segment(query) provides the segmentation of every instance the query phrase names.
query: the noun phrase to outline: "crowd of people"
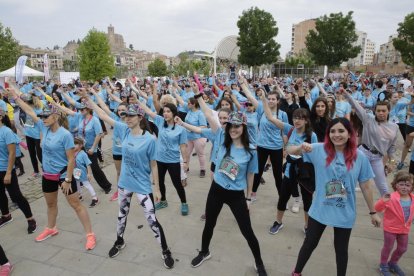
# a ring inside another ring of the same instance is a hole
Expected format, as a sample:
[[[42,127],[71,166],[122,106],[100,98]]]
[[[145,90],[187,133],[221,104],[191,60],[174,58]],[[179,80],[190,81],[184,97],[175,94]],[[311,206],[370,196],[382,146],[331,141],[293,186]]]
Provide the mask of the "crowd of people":
[[[414,138],[414,90],[408,74],[370,77],[350,72],[309,79],[287,77],[252,80],[236,74],[233,66],[228,79],[213,76],[176,78],[129,78],[124,82],[107,78],[91,83],[77,80],[69,84],[27,82],[23,84],[8,83],[8,88],[1,91],[0,108],[0,183],[1,227],[12,221],[6,192],[24,214],[28,223],[28,234],[34,233],[37,227],[30,205],[19,189],[18,177],[24,174],[21,147],[28,150],[33,171],[30,179],[40,178],[47,208],[47,225],[35,239],[38,243],[58,234],[57,221],[58,214],[57,203],[59,189],[85,228],[85,249],[92,251],[97,243],[87,209],[82,202],[86,196],[81,192],[86,188],[91,199],[89,207],[93,208],[100,203],[92,179],[112,201],[118,201],[119,209],[116,226],[116,240],[107,255],[114,259],[126,245],[124,235],[132,197],[135,193],[150,227],[161,248],[163,263],[166,268],[173,269],[174,261],[164,230],[156,216],[156,211],[168,208],[165,179],[167,171],[181,203],[180,215],[187,216],[190,211],[186,190],[190,159],[195,155],[199,160],[199,178],[210,177],[211,183],[201,218],[205,223],[201,238],[201,249],[190,265],[196,268],[211,257],[210,244],[218,218],[224,204],[228,205],[254,257],[254,268],[259,276],[267,275],[259,242],[252,227],[250,209],[255,201],[260,199],[259,186],[264,183],[263,173],[271,168],[276,189],[275,196],[278,200],[274,221],[269,224],[269,233],[275,235],[284,228],[283,217],[288,209],[297,214],[303,201],[303,230],[305,237],[291,275],[300,275],[327,226],[333,227],[337,275],[346,275],[348,263],[348,249],[351,232],[356,220],[356,193],[360,190],[366,203],[371,222],[376,227],[383,225],[384,245],[379,257],[380,275],[405,275],[398,263],[407,249],[408,237],[414,214],[413,176],[414,172],[414,155],[408,167],[404,163]],[[109,133],[107,127],[112,129],[112,150],[117,182],[113,186],[99,165],[103,161],[102,138]],[[1,276],[10,274],[12,267],[0,245]],[[401,160],[396,162],[396,147],[399,134],[404,139]],[[206,146],[211,143],[209,174],[207,170]],[[386,176],[395,173],[389,185]],[[398,247],[391,254],[395,241]]]

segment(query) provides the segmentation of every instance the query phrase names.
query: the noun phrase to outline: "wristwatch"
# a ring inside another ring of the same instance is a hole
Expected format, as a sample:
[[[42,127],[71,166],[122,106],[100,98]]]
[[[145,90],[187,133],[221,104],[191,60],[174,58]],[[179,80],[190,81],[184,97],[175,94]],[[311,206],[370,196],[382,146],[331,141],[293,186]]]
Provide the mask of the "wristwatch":
[[[69,178],[65,178],[64,182],[69,183],[71,183],[71,180]]]

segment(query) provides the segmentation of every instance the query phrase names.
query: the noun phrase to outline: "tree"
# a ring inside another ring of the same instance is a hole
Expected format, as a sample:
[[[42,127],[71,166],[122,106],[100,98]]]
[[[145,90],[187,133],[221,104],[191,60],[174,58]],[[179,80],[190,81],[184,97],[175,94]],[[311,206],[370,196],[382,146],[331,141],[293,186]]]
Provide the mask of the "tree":
[[[96,29],[93,29],[88,32],[87,36],[83,39],[77,51],[78,55],[80,73],[81,79],[86,80],[99,80],[107,76],[111,76],[115,73],[114,58],[110,50],[110,46],[107,38],[105,33],[97,31]]]
[[[8,69],[14,65],[15,65],[18,58],[21,54],[21,48],[18,42],[13,36],[10,28],[6,27],[6,29],[0,22],[0,71],[2,71]]]
[[[158,76],[156,77],[166,76],[168,73],[167,67],[165,63],[161,59],[157,58],[155,60],[148,65],[148,71],[150,76]]]
[[[240,48],[240,53],[238,57],[239,63],[254,67],[266,64],[270,64],[277,61],[279,54],[280,45],[274,39],[278,33],[278,29],[276,25],[276,22],[271,14],[256,7],[253,7],[248,10],[243,12],[237,23],[239,30],[239,35],[237,39],[237,44]]]
[[[393,44],[396,50],[400,52],[403,62],[410,66],[414,66],[414,13],[410,13],[405,17],[404,22],[399,23],[399,28],[397,29],[398,37],[393,40]]]
[[[65,72],[75,72],[79,71],[79,65],[77,61],[75,60],[63,60],[63,68]]]
[[[304,50],[298,54],[288,58],[286,58],[285,62],[286,66],[291,67],[297,67],[298,64],[302,64],[306,67],[311,67],[315,65],[315,63],[308,51]]]
[[[362,47],[354,45],[358,38],[355,29],[355,23],[352,18],[353,11],[351,11],[345,16],[341,13],[331,13],[329,16],[325,15],[316,20],[316,30],[310,30],[305,42],[307,49],[312,56],[315,62],[319,65],[326,65],[330,67],[338,67],[341,63],[357,56]]]

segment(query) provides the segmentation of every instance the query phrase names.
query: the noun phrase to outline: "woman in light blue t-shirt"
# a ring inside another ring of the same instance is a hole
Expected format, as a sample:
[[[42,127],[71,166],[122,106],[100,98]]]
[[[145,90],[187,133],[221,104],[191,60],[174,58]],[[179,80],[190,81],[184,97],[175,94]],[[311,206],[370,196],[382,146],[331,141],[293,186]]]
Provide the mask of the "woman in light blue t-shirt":
[[[288,154],[297,155],[303,155],[304,161],[312,163],[315,169],[315,190],[312,204],[309,213],[308,226],[304,242],[300,250],[294,273],[300,274],[318,243],[326,227],[330,226],[334,228],[334,244],[336,256],[337,275],[346,275],[348,259],[348,246],[351,233],[356,217],[356,205],[355,186],[359,184],[369,209],[372,223],[378,228],[381,220],[375,212],[373,198],[373,173],[369,162],[365,155],[357,149],[356,136],[350,122],[344,118],[336,118],[329,123],[327,130],[329,137],[322,143],[309,144],[305,142],[301,145],[287,147]]]

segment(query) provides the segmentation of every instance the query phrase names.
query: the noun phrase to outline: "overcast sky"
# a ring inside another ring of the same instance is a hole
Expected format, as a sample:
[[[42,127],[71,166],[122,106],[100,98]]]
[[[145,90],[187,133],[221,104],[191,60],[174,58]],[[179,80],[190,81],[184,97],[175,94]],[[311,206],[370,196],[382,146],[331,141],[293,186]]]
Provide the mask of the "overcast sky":
[[[396,32],[398,25],[408,13],[413,11],[406,8],[411,6],[410,1],[396,0],[391,1],[363,0],[332,1],[316,0],[309,1],[301,0],[260,0],[256,1],[236,0],[157,0],[150,1],[134,0],[103,0],[97,1],[73,0],[0,0],[0,21],[3,25],[11,28],[16,39],[22,44],[34,47],[51,48],[55,45],[64,46],[69,40],[83,38],[90,29],[94,27],[101,31],[107,32],[107,28],[111,23],[115,28],[115,32],[123,35],[127,48],[130,43],[138,50],[156,51],[173,57],[184,50],[201,50],[212,52],[216,44],[225,36],[238,34],[237,21],[243,10],[256,6],[271,13],[277,22],[279,30],[276,41],[282,45],[280,50],[282,58],[290,50],[291,32],[292,24],[333,12],[346,12],[353,10],[357,29],[368,33],[368,38],[374,41],[377,48],[388,40],[388,36]]]

